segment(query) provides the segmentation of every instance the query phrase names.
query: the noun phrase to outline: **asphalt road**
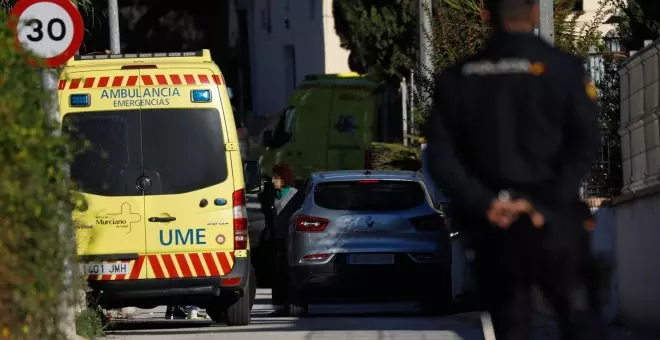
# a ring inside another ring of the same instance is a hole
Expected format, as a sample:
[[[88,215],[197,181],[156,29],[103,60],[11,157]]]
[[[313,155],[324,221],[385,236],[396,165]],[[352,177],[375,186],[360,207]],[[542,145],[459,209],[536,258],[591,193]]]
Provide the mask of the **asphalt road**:
[[[260,289],[253,310],[253,317],[251,325],[244,327],[230,327],[214,324],[207,320],[182,320],[164,321],[165,307],[160,307],[153,310],[139,310],[132,320],[116,324],[105,339],[120,340],[194,340],[211,339],[234,340],[315,340],[401,340],[479,340],[484,339],[478,319],[471,316],[456,316],[440,318],[422,317],[416,314],[418,308],[413,304],[377,305],[366,305],[310,306],[310,316],[305,318],[269,317],[274,308],[270,305],[270,290]]]

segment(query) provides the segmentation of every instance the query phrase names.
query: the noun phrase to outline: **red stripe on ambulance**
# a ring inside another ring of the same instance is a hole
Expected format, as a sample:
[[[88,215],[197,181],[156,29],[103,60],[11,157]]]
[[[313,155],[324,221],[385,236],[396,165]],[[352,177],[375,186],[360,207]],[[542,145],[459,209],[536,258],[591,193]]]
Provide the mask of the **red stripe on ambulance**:
[[[159,74],[155,75],[144,75],[116,76],[108,77],[110,76],[82,78],[67,80],[64,79],[59,81],[58,90],[65,90],[68,83],[69,89],[90,88],[105,88],[109,86],[114,87],[132,87],[140,85],[145,86],[193,85],[209,85],[214,84],[219,86],[225,84],[224,78],[220,75],[194,74],[170,74],[168,75]]]
[[[196,273],[196,276],[208,276],[206,273],[199,256],[200,255],[196,253],[192,253],[188,255],[190,258]]]
[[[168,85],[167,78],[163,75],[155,75],[156,79],[159,85]]]
[[[95,80],[95,78],[93,77],[89,78],[86,78],[83,85],[84,88],[89,88],[93,87]]]
[[[183,275],[183,277],[193,277],[193,275],[188,264],[188,262],[185,255],[183,254],[176,254],[175,256],[180,269]]]
[[[135,86],[137,84],[138,76],[132,75],[134,76],[129,76],[128,79],[126,86],[129,87]]]
[[[69,88],[72,89],[77,89],[79,87],[81,80],[82,79],[72,79]]]
[[[112,83],[112,87],[120,87],[122,84],[123,80],[123,76],[115,76]]]
[[[145,256],[139,256],[137,260],[134,262],[133,267],[130,274],[128,278],[131,279],[138,279],[140,275],[145,259]]]
[[[142,80],[142,83],[146,86],[150,86],[154,84],[150,75],[143,75],[141,76]]]
[[[106,76],[98,78],[100,79],[99,80],[97,87],[102,88],[106,87],[108,83],[110,78]]]
[[[167,254],[161,255],[164,264],[169,276],[169,278],[178,278],[179,276],[173,261],[171,255]]]
[[[200,81],[201,84],[210,84],[210,81],[207,75],[201,74],[199,74],[198,77]]]

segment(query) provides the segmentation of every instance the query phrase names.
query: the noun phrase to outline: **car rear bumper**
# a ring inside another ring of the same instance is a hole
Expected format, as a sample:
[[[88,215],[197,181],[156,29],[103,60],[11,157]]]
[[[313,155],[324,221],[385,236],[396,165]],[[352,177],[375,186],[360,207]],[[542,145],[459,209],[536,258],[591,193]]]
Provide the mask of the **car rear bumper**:
[[[101,305],[105,308],[117,308],[129,306],[143,307],[147,308],[162,305],[192,305],[203,306],[209,302],[209,297],[239,297],[244,295],[248,289],[247,284],[250,273],[250,257],[236,258],[231,272],[227,275],[220,277],[179,278],[112,281],[88,281],[89,286],[97,296]],[[238,278],[241,282],[226,282],[232,278]]]
[[[421,297],[428,294],[429,290],[440,290],[451,285],[451,259],[443,259],[439,262],[431,263],[421,263],[413,261],[407,254],[395,254],[395,263],[391,265],[353,265],[347,263],[347,254],[336,254],[330,262],[321,264],[308,264],[289,267],[290,281],[295,288],[305,293],[307,299],[311,302],[328,302],[343,298],[347,298],[354,301],[402,300]]]

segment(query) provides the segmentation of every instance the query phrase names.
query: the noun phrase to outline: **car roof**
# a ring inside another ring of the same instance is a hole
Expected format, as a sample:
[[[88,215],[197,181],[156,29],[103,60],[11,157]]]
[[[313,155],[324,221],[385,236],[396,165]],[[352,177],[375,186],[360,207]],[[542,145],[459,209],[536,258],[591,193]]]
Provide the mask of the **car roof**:
[[[387,180],[405,180],[423,182],[423,179],[418,172],[410,171],[386,170],[341,170],[337,171],[332,171],[316,172],[311,175],[313,182],[320,182],[343,181],[355,181],[368,179]]]

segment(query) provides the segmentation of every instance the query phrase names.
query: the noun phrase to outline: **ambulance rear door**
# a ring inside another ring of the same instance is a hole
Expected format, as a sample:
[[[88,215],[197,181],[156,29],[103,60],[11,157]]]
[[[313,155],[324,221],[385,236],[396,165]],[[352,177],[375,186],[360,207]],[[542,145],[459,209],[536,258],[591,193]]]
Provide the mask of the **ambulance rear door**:
[[[142,86],[142,145],[144,170],[151,180],[150,187],[145,193],[146,239],[150,278],[159,279],[208,277],[221,276],[230,273],[235,259],[234,244],[233,203],[244,200],[242,166],[236,128],[230,106],[227,91],[222,77],[209,69],[157,65],[157,68],[140,70]]]
[[[142,159],[141,122],[140,106],[135,101],[139,91],[137,87],[139,73],[135,70],[107,70],[78,72],[65,74],[59,85],[60,99],[60,109],[63,115],[63,130],[80,142],[87,141],[87,145],[75,157],[70,169],[73,180],[77,183],[86,203],[78,206],[72,215],[76,226],[77,249],[82,270],[87,274],[89,280],[129,280],[146,278],[145,251],[145,229],[144,196],[139,187],[144,180],[144,172]],[[123,105],[131,100],[133,105]]]

